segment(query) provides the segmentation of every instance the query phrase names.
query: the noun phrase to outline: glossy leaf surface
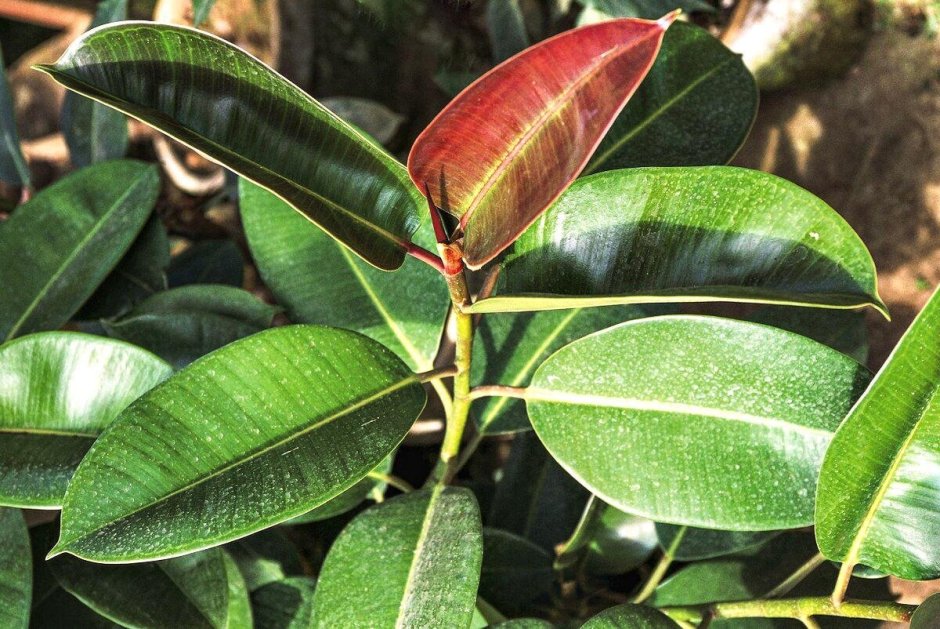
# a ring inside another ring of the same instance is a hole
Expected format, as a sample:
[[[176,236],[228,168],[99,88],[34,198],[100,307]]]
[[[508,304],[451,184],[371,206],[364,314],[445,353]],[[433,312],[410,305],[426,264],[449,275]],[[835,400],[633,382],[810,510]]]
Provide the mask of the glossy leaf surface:
[[[128,144],[127,119],[122,113],[95,101],[71,92],[66,92],[61,111],[61,126],[69,151],[70,161],[74,167],[81,168],[100,161],[119,158],[125,155]],[[103,0],[97,7],[91,28],[118,21],[127,19],[128,0]]]
[[[74,42],[54,66],[39,67],[71,90],[90,97],[141,120],[201,152],[225,166],[271,190],[375,266],[391,270],[401,265],[411,235],[417,227],[420,196],[409,183],[403,166],[282,77],[245,52],[215,36],[189,28],[144,22],[126,22],[94,29]]]
[[[463,252],[469,268],[478,269],[503,250],[557,198],[582,169],[605,133],[650,68],[672,16],[659,21],[617,20],[568,31],[542,42],[494,68],[459,94],[434,120],[417,139],[407,160],[411,178],[421,190],[426,184],[435,203],[458,218],[464,233]]]
[[[552,555],[544,549],[523,538],[508,532],[492,528],[485,528],[483,532],[483,561],[478,594],[503,613],[511,614],[524,613],[536,600],[549,601],[554,578],[552,567]]]
[[[625,323],[577,341],[556,352],[537,371],[525,395],[532,426],[551,454],[578,480],[606,502],[622,510],[659,521],[730,530],[769,530],[805,526],[813,523],[813,492],[822,458],[834,430],[869,381],[868,371],[847,356],[806,338],[766,326],[712,317],[670,316]]]
[[[765,306],[754,312],[748,319],[755,322],[776,327],[803,335],[845,353],[862,364],[866,364],[869,351],[869,345],[864,313],[856,311],[842,310],[830,310],[777,306]]]
[[[159,191],[159,179],[156,168],[137,161],[110,161],[76,172],[43,190],[0,225],[0,258],[5,262],[0,268],[0,337],[5,340],[35,331],[57,328],[67,321],[92,294],[128,249],[146,222]]]
[[[639,168],[602,173],[581,179],[515,243],[512,256],[505,261],[497,296],[477,302],[470,311],[538,310],[624,303],[711,301],[739,301],[800,304],[842,308],[871,305],[885,312],[877,293],[875,268],[870,255],[857,234],[834,210],[812,194],[780,178],[756,171],[720,166],[695,168]]]
[[[816,534],[820,549],[827,558],[852,565],[860,563],[884,573],[915,580],[940,577],[940,523],[935,506],[940,498],[940,397],[940,299],[936,292],[907,331],[864,395],[839,428],[828,451],[822,468],[817,495]]]
[[[678,546],[673,549],[672,556],[679,561],[696,561],[718,557],[735,553],[758,547],[779,534],[775,531],[763,532],[726,531],[657,523],[655,529],[660,544],[664,549],[672,547],[677,537],[681,535]]]
[[[52,508],[60,506],[70,477],[96,438],[126,406],[171,374],[170,366],[152,354],[134,346],[100,337],[70,332],[46,332],[21,338],[0,347],[0,504],[36,508]]]
[[[249,245],[263,279],[294,321],[304,323],[321,323],[358,331],[386,345],[417,372],[431,369],[439,345],[449,302],[446,286],[439,274],[427,264],[409,258],[395,274],[384,273],[364,264],[315,225],[305,221],[274,195],[243,179],[240,185],[240,210]],[[429,229],[420,229],[415,235],[416,242],[433,249],[434,241]]]
[[[312,626],[314,615],[313,601],[316,584],[315,580],[309,577],[292,577],[270,583],[254,592],[251,597],[256,629],[306,629]]]
[[[678,629],[680,626],[660,611],[643,605],[623,604],[606,610],[593,617],[582,625],[582,629]]]
[[[514,386],[526,386],[540,363],[552,353],[566,344],[588,334],[621,322],[649,315],[647,311],[635,305],[602,309],[575,309],[545,312],[502,314],[482,318],[474,339],[472,370],[473,385],[500,384]],[[486,435],[517,432],[531,429],[523,402],[511,398],[496,397],[482,399],[474,403],[473,414],[479,432]]]
[[[356,626],[445,627],[465,627],[469,625],[475,606],[482,554],[482,538],[479,509],[471,493],[465,489],[437,486],[396,497],[371,508],[358,515],[341,533],[327,555],[316,588],[314,627],[323,628]]]
[[[366,476],[354,485],[334,498],[310,511],[285,522],[288,525],[297,525],[321,521],[341,515],[353,509],[369,498],[378,501],[383,497],[387,486],[385,482],[379,479],[376,474],[386,475],[391,472],[394,455],[390,455]]]
[[[30,175],[28,167],[23,156],[16,125],[15,115],[12,92],[6,74],[6,64],[4,60],[2,50],[0,50],[0,180],[15,185],[26,186],[30,185]]]
[[[192,285],[159,292],[149,297],[121,318],[101,323],[109,335],[148,349],[179,368],[208,353],[235,341],[268,328],[279,309],[264,303],[247,291],[227,286],[215,285]]]
[[[705,30],[685,22],[677,22],[667,30],[659,55],[645,79],[606,135],[585,169],[585,174],[621,168],[644,166],[697,166],[725,164],[733,157],[747,136],[757,111],[758,93],[755,81],[741,59]]]
[[[62,587],[102,616],[129,627],[184,627],[220,629],[245,625],[235,623],[229,616],[230,607],[229,580],[241,581],[240,593],[247,605],[247,595],[242,578],[233,562],[227,569],[224,553],[218,549],[211,550],[164,561],[114,566],[97,564],[66,556],[50,560],[50,568]]]
[[[32,571],[29,534],[22,514],[18,509],[0,508],[0,626],[16,629],[25,629],[29,626],[32,592]]]
[[[651,556],[657,545],[657,540],[655,524],[648,519],[625,513],[609,505],[603,505],[603,510],[593,530],[588,546],[586,568],[591,574],[608,575],[624,574],[638,567]]]
[[[55,550],[98,561],[135,561],[169,557],[230,541],[303,513],[346,490],[369,472],[399,444],[426,403],[424,390],[415,376],[388,349],[354,332],[315,326],[292,326],[272,329],[235,342],[190,365],[131,405],[89,451],[70,483],[63,508],[61,536]]]

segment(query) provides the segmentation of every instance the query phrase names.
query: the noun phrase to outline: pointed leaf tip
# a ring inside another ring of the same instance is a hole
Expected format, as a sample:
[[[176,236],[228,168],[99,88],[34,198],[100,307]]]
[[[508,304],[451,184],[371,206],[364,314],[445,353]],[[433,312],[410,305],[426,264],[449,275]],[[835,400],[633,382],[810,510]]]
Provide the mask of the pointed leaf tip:
[[[681,9],[676,9],[671,12],[665,15],[657,20],[657,24],[664,30],[668,29],[670,25],[678,19],[683,13]]]

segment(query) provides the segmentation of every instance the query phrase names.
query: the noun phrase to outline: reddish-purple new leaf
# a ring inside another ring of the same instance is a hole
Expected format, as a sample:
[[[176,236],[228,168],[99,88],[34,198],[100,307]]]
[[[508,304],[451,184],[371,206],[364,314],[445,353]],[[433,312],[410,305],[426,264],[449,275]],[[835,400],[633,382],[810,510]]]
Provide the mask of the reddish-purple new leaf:
[[[674,13],[659,20],[619,19],[567,31],[528,49],[494,68],[458,95],[417,138],[408,159],[410,178],[424,191],[426,185],[435,203],[460,219],[464,258],[469,268],[478,269],[503,250],[554,201],[579,174],[608,129],[653,64],[665,31],[678,14]]]

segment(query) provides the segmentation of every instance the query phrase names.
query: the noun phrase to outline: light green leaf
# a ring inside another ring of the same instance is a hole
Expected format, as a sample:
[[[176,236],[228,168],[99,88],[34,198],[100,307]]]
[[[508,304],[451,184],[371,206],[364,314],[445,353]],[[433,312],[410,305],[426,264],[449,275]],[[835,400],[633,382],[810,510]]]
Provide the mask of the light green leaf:
[[[585,170],[584,175],[613,169],[643,166],[697,166],[726,164],[733,157],[747,136],[757,111],[758,93],[756,83],[739,56],[728,49],[706,30],[684,22],[677,22],[668,29],[654,64],[639,88],[604,138]]]
[[[623,604],[606,610],[589,619],[586,623],[582,625],[582,629],[679,629],[679,625],[660,611],[643,605]]]
[[[820,549],[827,558],[842,562],[846,571],[859,562],[881,572],[913,580],[931,579],[940,576],[940,523],[935,506],[940,499],[940,326],[940,297],[935,293],[904,335],[865,393],[839,428],[825,457],[817,489],[816,534]]]
[[[359,514],[341,533],[327,555],[316,589],[314,627],[325,628],[358,626],[441,627],[466,627],[470,623],[476,599],[482,553],[482,538],[479,509],[469,490],[438,486],[393,498]]]
[[[870,374],[853,359],[802,336],[751,323],[701,316],[666,316],[625,323],[576,341],[555,353],[537,371],[524,395],[533,427],[551,454],[589,490],[619,509],[659,521],[730,530],[771,530],[807,526],[813,523],[813,491],[822,457],[835,429],[868,382]]]
[[[72,165],[81,168],[97,162],[124,157],[128,146],[128,133],[126,117],[120,112],[94,101],[71,92],[66,92],[61,111],[61,126],[67,144]],[[97,7],[91,28],[95,28],[109,23],[127,19],[128,0],[102,0]]]
[[[156,293],[119,319],[102,321],[102,325],[109,335],[143,347],[155,353],[179,369],[200,357],[235,341],[268,328],[279,309],[264,303],[247,291],[227,286],[215,285],[191,285]]]
[[[314,617],[314,608],[313,603],[316,581],[308,577],[292,577],[270,583],[252,593],[252,602],[255,618],[255,628],[260,629],[306,629],[312,626]]]
[[[33,586],[29,535],[22,513],[17,509],[0,508],[0,626],[11,629],[25,629],[29,626],[32,592]]]
[[[215,3],[215,0],[193,0],[193,24],[196,26],[200,26],[207,19],[212,7]]]
[[[836,212],[815,196],[789,182],[758,171],[718,166],[694,168],[640,168],[607,172],[580,179],[514,243],[513,254],[505,261],[497,296],[481,300],[467,310],[474,312],[538,310],[633,303],[736,301],[846,308],[870,305],[885,313],[876,288],[876,272],[870,255],[857,234]]]
[[[22,153],[16,124],[12,93],[6,75],[6,64],[4,60],[2,50],[0,50],[0,180],[15,185],[27,187],[31,185],[29,170]]]
[[[95,564],[67,556],[59,557],[49,562],[49,566],[61,586],[97,613],[126,627],[192,627],[221,629],[247,626],[231,622],[230,579],[241,583],[240,589],[236,586],[234,594],[248,601],[243,579],[233,564],[229,571],[223,551],[212,549],[207,551],[164,561],[118,566]]]
[[[49,332],[31,335],[0,346],[0,504],[34,508],[59,508],[70,477],[96,438],[125,407],[172,373],[170,366],[150,353],[122,342],[73,332]]]
[[[0,258],[5,262],[0,268],[0,338],[7,340],[35,331],[57,328],[67,321],[91,295],[129,248],[146,222],[159,191],[159,179],[156,168],[137,161],[122,160],[102,163],[79,171],[44,189],[0,225]]]
[[[827,310],[780,306],[766,306],[757,310],[748,319],[752,321],[776,327],[803,335],[847,354],[862,364],[866,364],[869,350],[868,337],[864,313],[856,311],[842,310]]]
[[[63,508],[61,537],[52,554],[66,552],[95,561],[124,562],[171,557],[224,543],[304,513],[351,487],[397,447],[425,405],[426,396],[418,378],[385,347],[354,332],[315,326],[290,326],[268,330],[222,348],[187,367],[131,405],[89,451],[69,485]]]
[[[401,266],[412,235],[417,228],[422,197],[409,180],[404,167],[302,91],[253,57],[218,37],[190,28],[147,22],[125,22],[96,28],[75,41],[54,66],[37,66],[68,88],[138,118],[281,196],[300,212],[376,267],[391,270]]]
[[[409,258],[395,274],[382,273],[364,264],[317,227],[291,211],[285,203],[263,189],[243,179],[240,184],[240,208],[248,242],[263,279],[294,321],[305,323],[320,323],[356,330],[387,345],[417,372],[431,369],[440,341],[449,302],[446,286],[437,272],[425,263]],[[433,239],[422,229],[416,235],[417,242],[433,247]]]
[[[483,531],[483,560],[478,594],[502,612],[509,614],[525,613],[536,600],[549,601],[553,583],[552,556],[545,550],[523,538],[508,532],[486,527]]]
[[[500,384],[514,386],[526,386],[537,366],[552,353],[566,344],[588,334],[621,322],[650,315],[649,310],[635,306],[623,306],[601,309],[574,309],[559,311],[502,314],[482,318],[474,339],[472,370],[473,385]],[[523,402],[505,397],[482,399],[474,403],[473,414],[479,433],[486,435],[517,432],[531,429]]]

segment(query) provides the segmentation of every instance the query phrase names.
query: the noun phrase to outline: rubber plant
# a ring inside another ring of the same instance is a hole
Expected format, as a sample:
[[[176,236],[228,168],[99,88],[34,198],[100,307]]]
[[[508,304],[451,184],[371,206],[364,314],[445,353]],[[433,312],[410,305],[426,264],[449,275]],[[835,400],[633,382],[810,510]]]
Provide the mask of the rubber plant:
[[[862,306],[884,313],[871,257],[859,237],[831,207],[796,185],[761,172],[726,166],[750,129],[758,100],[753,80],[740,61],[709,34],[672,14],[657,20],[618,18],[565,31],[511,56],[466,88],[421,132],[404,163],[250,55],[205,31],[148,22],[104,23],[77,39],[56,64],[37,67],[74,92],[146,123],[238,173],[241,219],[256,266],[291,325],[270,325],[277,309],[232,286],[161,287],[114,302],[151,258],[165,259],[166,235],[148,220],[159,190],[156,168],[78,144],[87,167],[39,192],[0,226],[0,452],[1,619],[9,627],[59,622],[154,627],[544,627],[692,627],[719,620],[740,626],[824,625],[834,619],[911,621],[914,607],[893,602],[878,577],[940,577],[940,412],[940,297],[933,298],[876,377],[866,369]],[[438,457],[417,489],[396,473],[396,452],[427,405],[446,419]],[[740,319],[679,312],[690,302],[762,304]],[[478,471],[488,441],[513,444],[499,473]],[[21,508],[62,510],[60,522],[26,529]],[[912,617],[923,627],[937,625],[937,604],[931,601]],[[70,95],[72,118],[114,122],[114,117],[75,116],[91,106]],[[97,319],[103,324],[57,332],[68,321]],[[861,598],[843,598],[852,575]]]

